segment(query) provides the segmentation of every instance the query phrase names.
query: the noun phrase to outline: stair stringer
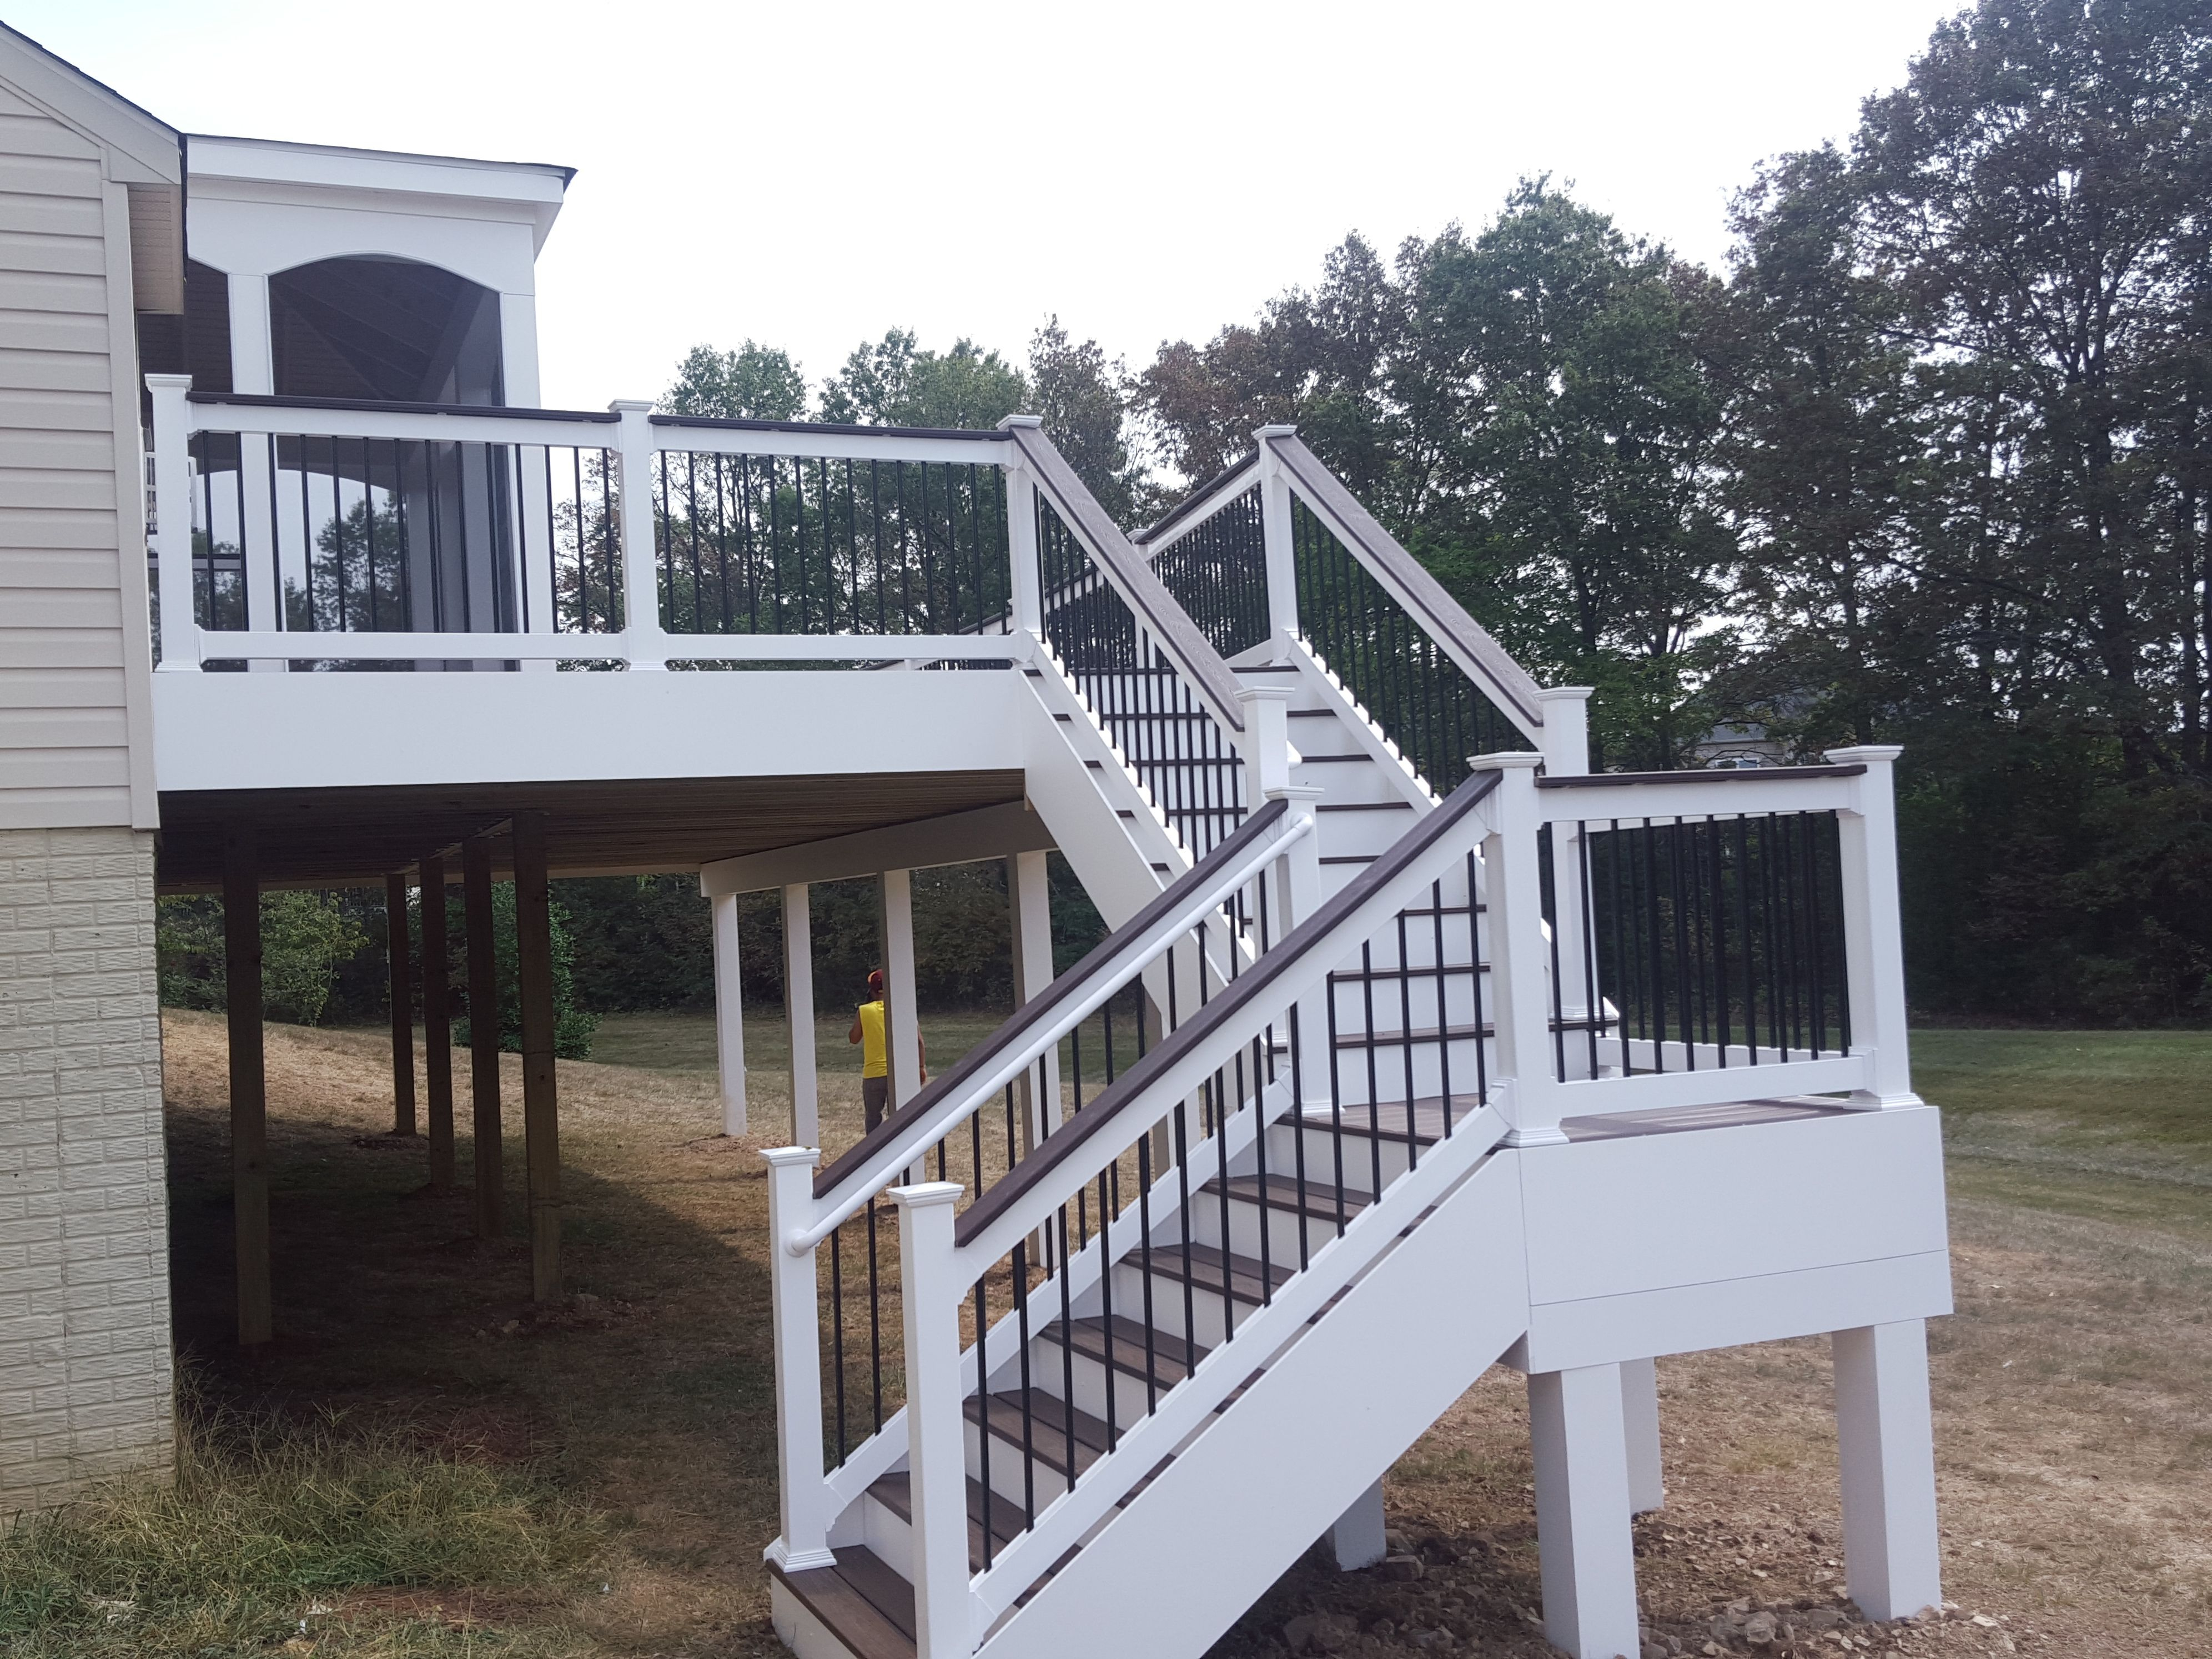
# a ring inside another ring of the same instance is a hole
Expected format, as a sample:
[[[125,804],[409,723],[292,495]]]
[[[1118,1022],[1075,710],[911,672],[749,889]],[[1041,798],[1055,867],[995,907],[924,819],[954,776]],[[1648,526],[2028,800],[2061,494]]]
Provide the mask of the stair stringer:
[[[1200,1656],[1528,1328],[1528,1300],[1517,1155],[1504,1151],[1489,1155],[1257,1375],[978,1649],[978,1659],[1116,1659],[1134,1652],[1164,1659]]]

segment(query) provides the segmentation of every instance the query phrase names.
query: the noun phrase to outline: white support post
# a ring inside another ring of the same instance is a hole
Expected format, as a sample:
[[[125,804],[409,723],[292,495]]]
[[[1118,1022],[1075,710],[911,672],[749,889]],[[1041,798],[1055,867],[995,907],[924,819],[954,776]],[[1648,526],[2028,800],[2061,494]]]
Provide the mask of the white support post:
[[[1006,469],[1010,570],[1011,626],[1041,639],[1043,632],[1042,592],[1036,532],[1036,479],[1028,466],[1017,465]],[[1042,426],[1040,417],[1012,415],[1000,423],[1002,428]]]
[[[1551,1076],[1550,1003],[1547,979],[1549,945],[1543,934],[1534,775],[1539,754],[1510,751],[1469,757],[1475,770],[1495,769],[1501,775],[1486,813],[1492,830],[1483,844],[1491,971],[1488,977],[1498,1059],[1490,1096],[1510,1127],[1505,1144],[1521,1146],[1562,1142],[1557,1092]]]
[[[1662,1509],[1664,1499],[1656,1360],[1648,1358],[1622,1361],[1620,1367],[1631,1510],[1634,1515]]]
[[[663,671],[666,665],[666,635],[661,621],[658,580],[657,536],[653,505],[655,445],[648,419],[653,405],[646,401],[615,400],[608,407],[619,416],[617,434],[620,482],[618,501],[624,599],[624,655],[630,670]]]
[[[1048,854],[1041,850],[1008,854],[1006,867],[1012,945],[1014,990],[1018,1006],[1025,1004],[1048,989],[1054,975],[1050,923]],[[1060,1121],[1060,1093],[1057,1045],[1025,1073],[1017,1090],[1024,1130],[1023,1152],[1025,1157]]]
[[[1555,1645],[1577,1659],[1610,1659],[1641,1652],[1620,1378],[1616,1365],[1601,1365],[1529,1375],[1528,1385],[1535,1478],[1545,1635]]]
[[[885,1032],[891,1110],[913,1100],[921,1088],[921,1067],[918,1049],[919,1032],[915,982],[916,972],[911,902],[911,872],[902,869],[883,872],[879,877],[885,981]]]
[[[1853,1094],[1853,1104],[1875,1108],[1916,1106],[1923,1103],[1912,1089],[1906,1019],[1893,790],[1893,763],[1903,750],[1894,745],[1865,745],[1826,751],[1832,764],[1863,764],[1867,771],[1856,783],[1856,808],[1838,815],[1847,984],[1854,1050],[1872,1052],[1870,1088]]]
[[[194,599],[191,539],[191,489],[188,437],[190,375],[149,374],[145,377],[152,404],[155,520],[154,540],[159,577],[158,601],[162,654],[158,668],[165,672],[199,672],[200,661]]]
[[[827,1537],[834,1517],[832,1494],[823,1477],[819,1321],[815,1251],[793,1255],[786,1242],[812,1221],[812,1177],[820,1153],[811,1148],[784,1147],[763,1153],[769,1167],[769,1230],[781,1532],[767,1553],[790,1572],[835,1564]]]
[[[1583,860],[1581,833],[1573,823],[1555,823],[1552,827],[1555,902],[1554,932],[1560,975],[1560,1014],[1564,1019],[1578,1020],[1590,1017],[1595,965],[1589,950],[1589,898],[1582,879]],[[1588,705],[1591,687],[1559,687],[1537,692],[1543,722],[1539,741],[1547,775],[1553,777],[1581,776],[1589,773]],[[1571,1061],[1575,1045],[1568,1045]]]
[[[1296,582],[1295,535],[1291,484],[1274,456],[1270,440],[1296,434],[1295,425],[1274,425],[1260,428],[1255,434],[1259,453],[1264,558],[1267,580],[1270,633],[1277,661],[1288,660],[1284,642],[1300,629]]]
[[[1372,1566],[1385,1559],[1388,1553],[1382,1480],[1378,1478],[1330,1528],[1331,1551],[1340,1571],[1352,1571]]]
[[[1249,684],[1240,686],[1235,695],[1243,714],[1243,727],[1240,745],[1244,763],[1246,803],[1255,811],[1260,803],[1290,786],[1290,754],[1286,708],[1294,693],[1288,685]]]
[[[903,1186],[890,1192],[899,1214],[913,1570],[917,1659],[963,1659],[974,1650],[975,1612],[971,1590],[960,1325],[953,1224],[960,1184],[948,1182]]]
[[[738,895],[730,892],[712,898],[712,931],[719,1080],[725,1135],[736,1136],[746,1133],[748,1121],[742,1008]]]
[[[782,888],[786,1015],[789,1041],[793,1139],[797,1145],[820,1146],[814,991],[811,962],[810,889],[803,883]]]
[[[1924,1322],[1916,1319],[1835,1332],[1832,1337],[1848,1592],[1869,1619],[1900,1620],[1941,1603],[1941,1566]]]

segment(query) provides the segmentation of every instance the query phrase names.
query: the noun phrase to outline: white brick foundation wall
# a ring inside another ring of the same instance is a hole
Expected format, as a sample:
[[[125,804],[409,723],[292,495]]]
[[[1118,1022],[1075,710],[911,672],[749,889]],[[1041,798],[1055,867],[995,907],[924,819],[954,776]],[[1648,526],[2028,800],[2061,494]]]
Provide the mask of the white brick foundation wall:
[[[66,1499],[92,1480],[123,1473],[167,1471],[174,1446],[152,835],[124,828],[0,830],[0,1516]]]

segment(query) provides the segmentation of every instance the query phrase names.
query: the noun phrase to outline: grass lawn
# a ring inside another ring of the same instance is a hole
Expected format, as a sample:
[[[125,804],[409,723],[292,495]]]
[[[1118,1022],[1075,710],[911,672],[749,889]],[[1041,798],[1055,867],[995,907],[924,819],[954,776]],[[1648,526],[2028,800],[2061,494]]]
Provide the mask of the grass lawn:
[[[390,1138],[387,1042],[380,1031],[269,1030],[276,1342],[249,1356],[233,1345],[222,1018],[171,1012],[165,1021],[175,1322],[193,1401],[176,1486],[116,1489],[56,1519],[0,1534],[0,1659],[119,1655],[776,1656],[758,1556],[776,1527],[762,1148],[784,1139],[788,1104],[775,1019],[749,1023],[752,1138],[719,1137],[711,1023],[701,1015],[608,1018],[593,1061],[560,1063],[567,1302],[529,1304],[517,1063],[507,1066],[507,1237],[486,1249],[471,1237],[467,1194],[428,1191],[420,1144]],[[1947,1111],[1958,1313],[1931,1330],[1949,1596],[1999,1623],[1952,1622],[1904,1642],[1903,1653],[2192,1654],[2212,1641],[2212,1035],[1929,1031],[1916,1037],[1920,1087]],[[1662,1628],[1692,1632],[1730,1599],[1834,1593],[1838,1518],[1827,1348],[1805,1340],[1661,1361],[1668,1507],[1637,1524],[1643,1588]],[[1420,1590],[1461,1607],[1461,1653],[1546,1653],[1520,1613],[1538,1597],[1525,1403],[1518,1378],[1494,1369],[1403,1458],[1387,1486],[1393,1526],[1461,1557]],[[1377,1586],[1306,1562],[1217,1647],[1218,1656],[1280,1654],[1283,1621],[1304,1610],[1374,1611]],[[838,1017],[818,1033],[825,1139],[832,1152],[859,1133],[858,1059]],[[951,1062],[994,1022],[988,1015],[924,1018],[933,1069]],[[1421,1651],[1376,1625],[1358,1651]],[[1805,1171],[1807,1205],[1851,1201]],[[463,1182],[471,1162],[465,1098],[459,1114]]]

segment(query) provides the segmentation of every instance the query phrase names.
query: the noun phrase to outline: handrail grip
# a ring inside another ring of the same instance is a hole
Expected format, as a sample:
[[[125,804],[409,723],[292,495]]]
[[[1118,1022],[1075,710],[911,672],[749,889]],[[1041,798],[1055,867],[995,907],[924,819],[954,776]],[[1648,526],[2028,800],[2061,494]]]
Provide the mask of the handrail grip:
[[[569,410],[521,406],[441,404],[422,402],[194,391],[186,394],[188,403],[198,405],[233,405],[243,408],[287,409],[339,412],[427,415],[615,424],[620,417],[611,411]]]
[[[907,1166],[1091,1012],[1152,961],[1176,945],[1187,929],[1205,921],[1219,903],[1313,827],[1310,814],[1284,826],[1289,803],[1272,800],[1213,852],[1006,1021],[998,1030],[841,1157],[815,1183],[815,1198],[830,1200],[841,1187],[853,1188],[786,1242],[795,1255],[811,1248],[862,1206],[884,1180]],[[957,1109],[944,1109],[948,1100],[957,1102]]]
[[[1369,513],[1297,437],[1285,434],[1266,440],[1276,459],[1302,489],[1347,532],[1354,554],[1438,642],[1476,672],[1504,701],[1508,711],[1530,736],[1543,727],[1543,713],[1537,683]]]
[[[1167,533],[1222,497],[1241,494],[1250,483],[1260,459],[1256,452],[1248,454],[1205,481],[1154,522],[1131,533],[1129,540],[1149,561],[1160,550],[1152,544],[1169,537]]]
[[[1228,730],[1240,733],[1244,727],[1237,696],[1241,683],[1142,556],[1099,507],[1054,447],[1034,427],[1016,424],[1008,428],[1024,460],[1060,513],[1081,536],[1120,596],[1129,605],[1207,704],[1208,712]]]
[[[1437,842],[1456,829],[1498,786],[1500,773],[1492,770],[1476,773],[1381,856],[1107,1087],[1077,1110],[1054,1134],[962,1214],[955,1227],[955,1245],[964,1248],[1146,1092],[1160,1075],[1245,1012],[1313,945],[1333,931],[1376,891],[1427,854]]]

